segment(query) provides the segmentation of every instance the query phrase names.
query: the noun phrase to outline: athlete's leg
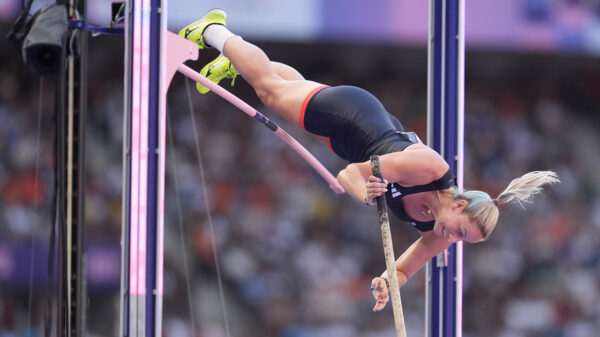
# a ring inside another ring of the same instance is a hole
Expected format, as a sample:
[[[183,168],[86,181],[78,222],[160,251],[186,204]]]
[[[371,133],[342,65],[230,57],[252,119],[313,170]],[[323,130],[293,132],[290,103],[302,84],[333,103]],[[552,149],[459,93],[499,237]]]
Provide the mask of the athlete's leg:
[[[230,60],[240,74],[253,88],[258,96],[265,105],[289,121],[298,124],[303,101],[311,91],[322,84],[306,80],[294,69],[280,63],[271,62],[265,53],[258,47],[238,37],[234,37],[227,40],[224,46],[224,53]]]
[[[303,101],[309,95],[311,91],[320,86],[318,83],[306,80],[294,69],[281,63],[271,62],[265,53],[258,47],[245,41],[232,33],[226,28],[226,13],[221,10],[216,9],[210,11],[201,19],[189,25],[180,31],[179,35],[197,43],[200,49],[212,46],[224,54],[231,62],[222,62],[215,65],[214,71],[211,76],[207,75],[213,81],[218,83],[220,77],[234,78],[238,71],[252,87],[265,105],[289,121],[298,124]],[[231,70],[230,64],[234,66]]]
[[[279,62],[271,61],[271,63],[278,75],[284,79],[290,81],[301,81],[305,79],[297,70],[290,66]],[[310,133],[324,144],[329,146],[329,142],[327,137],[325,137]],[[293,116],[298,122],[300,116]]]
[[[305,80],[305,79],[297,70],[290,66],[279,62],[271,61],[271,64],[274,68],[277,74],[281,77],[286,80]]]

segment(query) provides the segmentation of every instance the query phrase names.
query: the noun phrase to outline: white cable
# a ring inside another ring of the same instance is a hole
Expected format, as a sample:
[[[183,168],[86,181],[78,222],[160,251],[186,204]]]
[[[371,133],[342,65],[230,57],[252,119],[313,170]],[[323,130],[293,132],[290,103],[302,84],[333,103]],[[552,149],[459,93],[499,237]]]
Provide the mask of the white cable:
[[[41,133],[43,91],[43,75],[40,79],[38,113],[36,140],[36,156],[35,163],[34,186],[34,210],[33,214],[37,216],[38,210],[38,187],[39,165],[39,159],[40,153],[39,153]],[[27,318],[26,328],[31,328],[31,313],[33,297],[32,293],[33,291],[33,277],[35,261],[35,251],[36,221],[32,222],[31,239],[31,253],[30,264],[29,287],[28,297]]]
[[[196,336],[195,323],[192,295],[190,276],[185,242],[184,238],[181,202],[179,192],[178,175],[177,164],[174,155],[174,148],[171,127],[170,115],[167,112],[167,132],[169,143],[169,152],[171,155],[171,166],[173,170],[173,175],[175,195],[178,215],[178,221],[180,237],[180,242],[182,253],[184,270],[187,292],[187,298],[188,302],[191,326],[192,332],[192,336]]]
[[[194,135],[196,151],[200,175],[206,210],[210,233],[213,244],[212,246],[219,291],[226,332],[226,337],[230,337],[230,332],[228,316],[225,300],[223,285],[219,263],[217,244],[211,212],[210,208],[208,195],[206,187],[206,183],[202,161],[199,139],[194,116],[193,105],[188,78],[186,78],[185,82],[188,101],[192,122],[192,126]]]

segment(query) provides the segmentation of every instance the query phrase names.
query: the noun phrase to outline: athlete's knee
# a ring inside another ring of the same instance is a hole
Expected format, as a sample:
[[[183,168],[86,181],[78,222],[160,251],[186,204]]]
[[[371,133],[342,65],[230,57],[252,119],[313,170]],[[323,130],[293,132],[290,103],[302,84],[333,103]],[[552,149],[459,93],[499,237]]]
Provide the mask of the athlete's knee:
[[[277,88],[278,82],[281,82],[281,80],[275,80],[271,79],[269,80],[265,80],[255,84],[254,89],[256,93],[259,98],[265,105],[270,107],[275,105],[278,100],[278,92]]]
[[[272,90],[269,90],[262,88],[258,89],[255,89],[257,95],[263,104],[268,107],[274,107],[277,101],[277,97]]]
[[[278,75],[282,78],[286,80],[290,80],[290,81],[294,80],[298,81],[299,80],[304,80],[304,77],[295,69],[288,65],[282,63],[270,61],[275,70]]]

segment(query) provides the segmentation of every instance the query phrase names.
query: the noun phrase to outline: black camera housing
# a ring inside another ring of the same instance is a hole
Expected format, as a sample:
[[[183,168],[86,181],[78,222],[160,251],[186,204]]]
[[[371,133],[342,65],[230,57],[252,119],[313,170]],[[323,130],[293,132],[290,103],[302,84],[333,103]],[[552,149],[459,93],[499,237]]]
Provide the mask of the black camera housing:
[[[62,60],[63,36],[68,26],[68,18],[66,6],[64,5],[53,4],[40,9],[33,17],[28,25],[30,26],[22,44],[22,54],[24,61],[31,70],[43,74],[53,73],[59,70]]]

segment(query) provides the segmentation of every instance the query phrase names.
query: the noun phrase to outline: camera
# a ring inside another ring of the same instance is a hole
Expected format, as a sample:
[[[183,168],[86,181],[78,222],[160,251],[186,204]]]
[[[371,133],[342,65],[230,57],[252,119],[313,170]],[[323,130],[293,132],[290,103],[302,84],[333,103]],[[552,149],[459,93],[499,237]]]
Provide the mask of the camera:
[[[63,5],[53,4],[40,9],[33,17],[28,24],[29,28],[23,40],[21,49],[24,61],[31,70],[44,74],[56,72],[60,69],[60,64],[62,60],[63,36],[68,26],[68,18],[66,6]]]

